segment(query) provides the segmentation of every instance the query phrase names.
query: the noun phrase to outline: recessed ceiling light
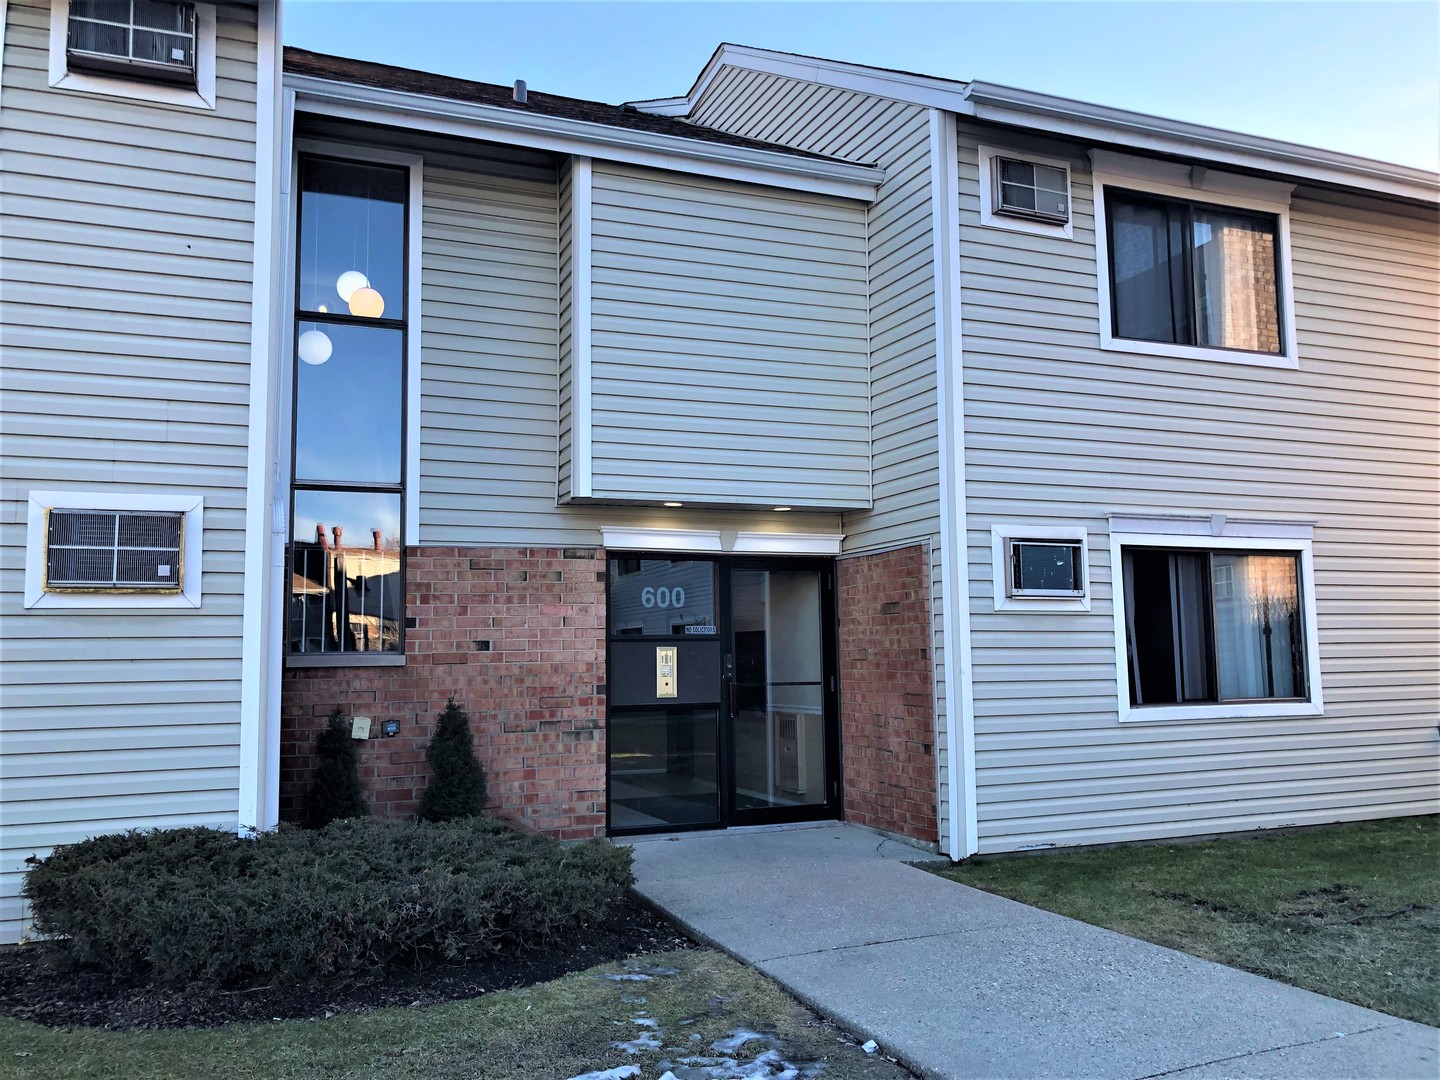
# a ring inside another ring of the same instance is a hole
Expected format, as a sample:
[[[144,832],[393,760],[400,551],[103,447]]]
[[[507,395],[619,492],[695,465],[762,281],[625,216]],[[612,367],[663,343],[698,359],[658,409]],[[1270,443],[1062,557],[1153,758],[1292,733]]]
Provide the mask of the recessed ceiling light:
[[[777,506],[773,508],[773,511],[778,512],[787,512],[792,510],[792,507],[788,506]]]
[[[684,505],[682,502],[667,501],[661,504],[668,508],[678,508]]]

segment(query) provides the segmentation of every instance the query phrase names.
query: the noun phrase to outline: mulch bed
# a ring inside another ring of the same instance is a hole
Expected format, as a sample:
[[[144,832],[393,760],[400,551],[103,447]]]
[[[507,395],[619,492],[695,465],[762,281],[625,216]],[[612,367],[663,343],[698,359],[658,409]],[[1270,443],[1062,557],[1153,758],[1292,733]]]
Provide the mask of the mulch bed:
[[[574,939],[540,950],[464,963],[450,963],[424,956],[372,977],[330,981],[316,986],[176,987],[154,985],[144,978],[122,979],[93,971],[61,971],[45,961],[43,943],[0,949],[0,1014],[45,1025],[121,1030],[219,1026],[226,1024],[314,1018],[392,1006],[423,1006],[531,985],[603,963],[619,961],[638,954],[693,947],[694,943],[659,915],[628,896]]]

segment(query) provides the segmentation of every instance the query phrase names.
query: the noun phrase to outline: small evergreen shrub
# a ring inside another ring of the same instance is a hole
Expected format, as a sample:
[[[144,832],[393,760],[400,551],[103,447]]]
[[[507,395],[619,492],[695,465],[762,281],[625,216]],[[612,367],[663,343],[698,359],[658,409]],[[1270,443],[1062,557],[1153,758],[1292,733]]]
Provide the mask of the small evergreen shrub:
[[[474,958],[549,944],[579,932],[633,882],[630,852],[597,840],[569,846],[488,820],[417,824],[371,818],[338,821],[318,831],[284,828],[247,839],[205,827],[107,835],[56,848],[49,857],[33,862],[24,886],[39,933],[54,936],[58,960],[124,975],[147,970],[157,981],[228,983],[257,978],[292,983],[379,969],[397,958],[424,952],[452,959]]]
[[[350,729],[351,723],[337,707],[329,716],[326,727],[317,735],[316,746],[317,765],[307,804],[307,816],[312,827],[321,828],[336,820],[367,816],[369,811],[363,795],[358,772],[358,755]]]
[[[437,726],[425,753],[432,770],[432,777],[422,797],[419,813],[421,821],[437,822],[479,817],[483,814],[487,800],[486,774],[473,749],[468,715],[451,696],[438,718]]]

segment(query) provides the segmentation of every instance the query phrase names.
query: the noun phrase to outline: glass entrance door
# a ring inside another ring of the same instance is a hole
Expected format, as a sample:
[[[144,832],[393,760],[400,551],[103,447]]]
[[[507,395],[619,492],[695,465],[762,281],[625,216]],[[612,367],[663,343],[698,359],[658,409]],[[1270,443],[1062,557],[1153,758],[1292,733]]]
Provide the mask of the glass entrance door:
[[[823,561],[780,559],[761,562],[617,555],[608,562],[608,812],[610,832],[624,833],[810,820],[833,816],[838,810],[838,741],[836,727],[833,568]]]
[[[829,617],[828,567],[736,567],[730,573],[730,632],[734,667],[731,702],[731,820],[736,823],[756,823],[821,817],[830,812],[836,792],[833,731],[831,621]]]

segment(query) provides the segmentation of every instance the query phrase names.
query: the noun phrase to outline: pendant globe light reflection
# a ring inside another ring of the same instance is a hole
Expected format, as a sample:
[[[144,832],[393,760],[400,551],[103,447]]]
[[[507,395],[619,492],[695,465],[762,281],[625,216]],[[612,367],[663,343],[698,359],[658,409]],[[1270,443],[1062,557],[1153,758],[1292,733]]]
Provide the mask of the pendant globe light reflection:
[[[358,290],[370,287],[370,283],[367,277],[362,273],[356,270],[350,270],[341,274],[337,280],[336,285],[337,292],[343,301],[349,303],[353,294]]]
[[[297,345],[298,356],[304,363],[314,366],[322,365],[329,360],[333,352],[333,344],[329,336],[319,330],[310,330],[300,335]]]
[[[382,315],[384,308],[384,301],[380,293],[372,288],[362,288],[355,291],[351,296],[349,302],[349,309],[351,314],[358,317],[378,318]]]

